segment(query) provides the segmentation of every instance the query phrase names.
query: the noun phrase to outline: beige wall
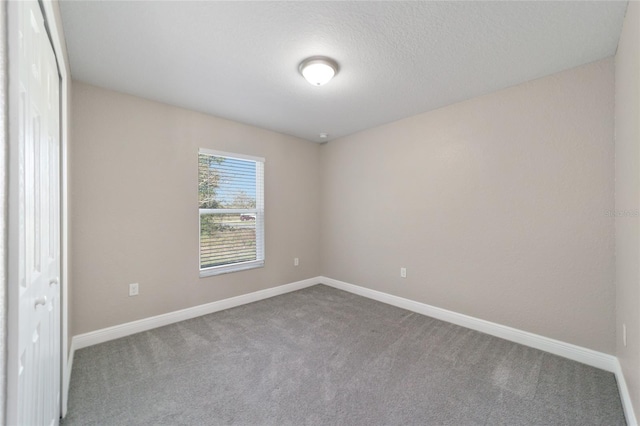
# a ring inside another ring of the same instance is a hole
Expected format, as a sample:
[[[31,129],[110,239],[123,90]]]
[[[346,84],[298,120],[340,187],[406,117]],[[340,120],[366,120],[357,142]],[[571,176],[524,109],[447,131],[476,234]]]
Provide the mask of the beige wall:
[[[605,216],[605,211],[614,209],[614,74],[613,61],[608,59],[329,142],[322,147],[322,226],[321,255],[323,275],[611,354],[615,353],[614,220]],[[407,267],[407,279],[399,278],[399,267]]]
[[[319,275],[319,145],[288,136],[79,83],[73,82],[73,137],[71,151],[72,175],[71,192],[73,308],[72,327],[77,334],[194,306]],[[265,157],[266,267],[201,279],[198,272],[197,155],[199,147]],[[140,283],[140,296],[128,297],[128,283]],[[293,257],[300,257],[300,266],[293,267]]]
[[[617,355],[621,364],[630,395],[635,404],[636,417],[640,420],[640,281],[639,258],[640,236],[639,217],[632,214],[640,210],[640,2],[629,2],[628,8],[615,60],[615,98],[616,168],[615,173],[616,209],[622,216],[615,218],[616,242],[616,276],[617,316],[616,320],[617,342]],[[622,331],[623,323],[627,328],[627,346],[623,346]],[[628,211],[633,215],[627,216]]]
[[[288,136],[75,82],[73,89],[72,185],[71,192],[73,308],[72,325],[74,335],[311,277],[320,274],[601,351],[615,354],[614,219],[604,213],[614,209],[613,64],[612,58],[353,135],[321,146]],[[196,190],[196,157],[198,146],[266,157],[267,263],[266,268],[202,279],[198,278]],[[130,282],[140,282],[140,296],[127,297]],[[408,268],[408,278],[399,278],[399,267]],[[301,267],[292,267],[292,257],[301,257]]]

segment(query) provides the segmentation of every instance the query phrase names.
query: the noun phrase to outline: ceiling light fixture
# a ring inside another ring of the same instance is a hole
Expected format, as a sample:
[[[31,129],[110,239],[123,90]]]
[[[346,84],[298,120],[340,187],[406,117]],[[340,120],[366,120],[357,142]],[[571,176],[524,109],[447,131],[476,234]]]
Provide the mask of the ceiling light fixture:
[[[338,72],[338,64],[330,58],[318,56],[314,56],[306,59],[300,63],[299,68],[300,72],[309,83],[315,86],[320,86],[325,84],[331,80]]]

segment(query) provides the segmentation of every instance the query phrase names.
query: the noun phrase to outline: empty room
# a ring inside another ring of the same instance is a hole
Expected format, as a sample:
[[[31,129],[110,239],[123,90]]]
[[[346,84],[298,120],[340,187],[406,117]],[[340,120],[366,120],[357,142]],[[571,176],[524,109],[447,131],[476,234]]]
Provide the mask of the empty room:
[[[637,425],[640,414],[640,1],[184,1],[38,0],[0,3],[0,104],[3,141],[0,318],[0,424],[20,425]]]

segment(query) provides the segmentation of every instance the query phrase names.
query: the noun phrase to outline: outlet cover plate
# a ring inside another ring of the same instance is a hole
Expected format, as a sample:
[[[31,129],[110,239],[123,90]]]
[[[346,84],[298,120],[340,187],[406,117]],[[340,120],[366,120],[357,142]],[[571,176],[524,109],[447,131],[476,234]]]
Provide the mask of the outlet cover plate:
[[[132,283],[130,284],[129,285],[129,296],[137,296],[139,293],[139,284],[137,283]]]

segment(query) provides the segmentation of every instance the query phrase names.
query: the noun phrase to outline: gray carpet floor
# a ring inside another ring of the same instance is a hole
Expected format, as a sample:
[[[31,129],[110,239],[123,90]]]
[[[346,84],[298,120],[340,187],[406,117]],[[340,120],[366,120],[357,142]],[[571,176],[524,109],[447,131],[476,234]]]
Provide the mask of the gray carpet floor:
[[[70,389],[69,410],[64,425],[429,425],[625,425],[615,375],[586,365],[322,285],[317,286],[82,349],[75,353]]]

